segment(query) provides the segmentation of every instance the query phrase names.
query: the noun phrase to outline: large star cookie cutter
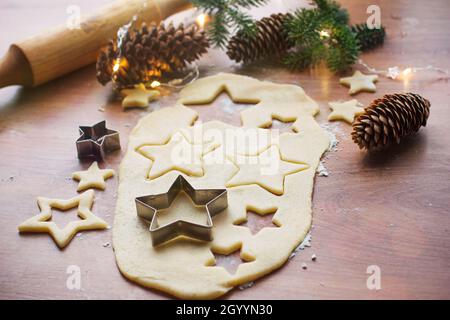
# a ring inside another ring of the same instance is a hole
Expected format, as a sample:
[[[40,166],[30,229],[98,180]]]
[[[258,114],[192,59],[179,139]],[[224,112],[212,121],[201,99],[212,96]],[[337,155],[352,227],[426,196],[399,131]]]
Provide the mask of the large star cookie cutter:
[[[117,131],[106,128],[106,121],[101,121],[92,126],[79,126],[80,137],[77,139],[76,144],[78,154],[78,158],[95,158],[100,160],[104,160],[106,153],[119,149],[120,149],[120,141],[119,134]]]
[[[150,232],[153,246],[157,246],[180,236],[184,236],[203,241],[212,241],[212,217],[221,212],[228,206],[227,193],[227,189],[196,189],[181,175],[179,175],[166,193],[137,197],[135,201],[138,216],[150,222]],[[182,220],[178,220],[163,226],[158,225],[157,211],[169,208],[176,197],[182,190],[191,198],[195,205],[200,206],[205,206],[207,215],[205,224],[199,224]]]

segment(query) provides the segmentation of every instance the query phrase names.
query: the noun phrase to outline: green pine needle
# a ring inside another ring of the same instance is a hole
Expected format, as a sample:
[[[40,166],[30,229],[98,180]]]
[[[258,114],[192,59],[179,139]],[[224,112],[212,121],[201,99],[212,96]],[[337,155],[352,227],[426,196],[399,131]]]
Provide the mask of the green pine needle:
[[[349,14],[348,12],[345,8],[341,8],[340,4],[335,1],[329,0],[314,0],[315,4],[316,2],[317,7],[321,13],[329,18],[333,19],[336,23],[344,24],[348,24],[349,22]]]
[[[303,69],[314,66],[324,61],[330,70],[334,72],[340,72],[351,66],[356,60],[359,54],[359,45],[355,35],[348,26],[348,12],[339,6],[336,2],[329,0],[314,0],[317,6],[315,9],[302,9],[295,12],[292,19],[288,20],[285,25],[288,35],[288,39],[294,43],[294,47],[287,55],[284,60],[284,64],[290,68],[295,69]]]
[[[254,20],[246,13],[242,10],[264,5],[269,0],[190,0],[192,4],[212,17],[212,21],[208,26],[208,32],[209,38],[213,45],[220,48],[224,48],[232,32],[237,32],[249,38],[255,36],[257,29]]]
[[[338,25],[333,28],[332,33],[332,39],[327,50],[326,62],[329,69],[334,72],[340,72],[344,71],[348,68],[355,63],[359,54],[359,47],[358,42],[354,35],[351,31],[349,27],[345,25]]]
[[[245,36],[250,38],[256,34],[257,29],[255,24],[253,20],[249,15],[234,8],[230,7],[227,11],[230,24],[233,25],[238,26],[238,32],[239,32]]]
[[[234,6],[239,6],[243,8],[249,9],[252,7],[257,7],[265,4],[269,0],[232,0],[227,2]]]
[[[351,29],[359,43],[362,51],[367,51],[377,47],[383,44],[386,34],[385,28],[382,26],[379,28],[370,29],[365,22],[360,24],[352,25]]]
[[[229,35],[228,23],[226,20],[226,15],[222,12],[218,12],[215,16],[214,20],[212,20],[208,27],[207,31],[208,31],[209,40],[217,46],[219,47],[223,47],[226,45]]]

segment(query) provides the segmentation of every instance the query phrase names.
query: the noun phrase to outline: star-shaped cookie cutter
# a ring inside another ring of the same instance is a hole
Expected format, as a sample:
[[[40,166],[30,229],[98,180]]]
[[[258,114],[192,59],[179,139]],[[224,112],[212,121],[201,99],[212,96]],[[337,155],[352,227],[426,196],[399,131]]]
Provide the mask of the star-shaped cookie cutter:
[[[104,160],[106,153],[119,149],[120,149],[120,141],[119,134],[117,131],[106,128],[106,121],[101,121],[92,126],[79,126],[80,137],[76,141],[77,150],[78,154],[78,158],[95,158],[100,160]]]
[[[135,201],[138,216],[150,222],[150,232],[153,246],[157,246],[180,236],[184,236],[195,239],[205,241],[212,241],[212,217],[224,210],[228,205],[226,189],[196,189],[181,175],[179,175],[166,193],[137,197]],[[182,190],[191,198],[195,205],[200,206],[205,206],[207,215],[206,224],[199,224],[183,220],[178,220],[163,226],[159,226],[157,216],[157,211],[169,208],[175,198]]]

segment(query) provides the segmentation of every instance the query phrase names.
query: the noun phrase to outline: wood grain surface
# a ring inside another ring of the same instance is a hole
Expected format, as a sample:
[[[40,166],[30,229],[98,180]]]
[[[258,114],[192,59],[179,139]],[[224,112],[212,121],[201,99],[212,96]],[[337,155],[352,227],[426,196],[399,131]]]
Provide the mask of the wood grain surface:
[[[431,113],[427,127],[401,145],[379,154],[370,155],[358,150],[350,137],[350,126],[344,123],[330,124],[339,141],[338,149],[327,154],[324,159],[329,177],[316,177],[314,194],[312,246],[300,252],[279,270],[259,280],[249,289],[231,291],[225,298],[240,299],[382,299],[450,298],[450,183],[449,174],[450,152],[450,88],[448,76],[435,73],[416,74],[408,81],[379,78],[376,94],[362,93],[355,97],[365,105],[386,93],[409,91],[421,94],[431,101]],[[90,162],[80,162],[76,155],[75,141],[78,136],[78,125],[89,125],[104,119],[109,127],[121,133],[122,151],[111,154],[101,166],[117,169],[126,148],[128,134],[139,118],[152,111],[172,104],[178,94],[166,96],[146,110],[131,110],[123,112],[119,101],[112,95],[110,86],[103,87],[96,82],[94,66],[90,66],[35,89],[8,87],[0,91],[0,299],[163,299],[169,296],[133,284],[122,277],[115,263],[111,242],[112,230],[85,232],[74,238],[67,248],[61,252],[47,234],[18,235],[17,225],[38,212],[36,196],[67,198],[76,195],[76,182],[70,178],[72,172],[88,167]],[[405,67],[433,65],[449,69],[450,33],[450,2],[446,0],[420,1],[348,1],[340,1],[350,12],[353,22],[365,21],[368,4],[380,4],[383,24],[387,27],[388,38],[384,46],[361,56],[367,63],[379,69],[395,66]],[[222,52],[213,51],[201,61],[202,76],[222,71],[234,72],[280,83],[298,84],[320,104],[321,112],[317,118],[320,123],[327,124],[328,102],[349,99],[346,88],[338,84],[338,77],[321,69],[302,72],[288,72],[275,64],[263,63],[243,68],[230,62]],[[5,52],[10,44],[66,20],[66,7],[75,2],[70,0],[8,0],[0,2],[0,54]],[[93,212],[113,225],[117,181],[116,177],[107,181],[106,191],[97,191]],[[211,106],[196,107],[202,120],[218,119],[239,125],[239,114],[225,112],[223,106],[230,102],[223,96]],[[66,287],[67,269],[71,265],[79,266],[81,271],[81,290],[70,290]],[[366,269],[372,265],[379,266],[381,271],[381,290],[368,290]],[[272,5],[258,11],[261,16],[293,5],[297,1],[273,1]],[[76,0],[82,11],[90,12],[108,1]],[[55,219],[60,225],[76,217],[74,210],[64,213],[54,212]],[[311,262],[311,254],[317,254],[317,261]],[[301,268],[303,261],[309,265],[306,271]],[[246,106],[235,106],[239,110]]]

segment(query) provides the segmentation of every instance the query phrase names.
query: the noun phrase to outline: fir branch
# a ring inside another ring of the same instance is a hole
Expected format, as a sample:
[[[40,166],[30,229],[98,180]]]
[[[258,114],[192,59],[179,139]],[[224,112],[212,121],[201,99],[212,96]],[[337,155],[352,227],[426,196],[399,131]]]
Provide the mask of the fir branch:
[[[335,21],[337,23],[344,24],[348,24],[349,22],[349,15],[348,11],[344,8],[341,7],[340,4],[335,1],[331,0],[313,0],[316,4],[318,9],[321,13],[324,16]]]
[[[372,49],[383,44],[386,34],[385,28],[382,26],[379,28],[369,29],[366,23],[362,23],[351,26],[351,29],[359,43],[362,51],[367,51]]]
[[[331,39],[329,46],[327,50],[327,54],[325,59],[328,67],[331,71],[336,72],[341,72],[345,70],[351,66],[357,60],[359,53],[359,45],[358,41],[355,37],[350,28],[346,25],[338,25],[333,27]]]
[[[230,24],[238,26],[238,32],[243,35],[249,38],[253,37],[255,35],[256,31],[256,26],[254,20],[247,14],[235,8],[231,7],[227,10]]]
[[[243,8],[249,9],[252,7],[257,7],[265,4],[269,0],[230,0],[232,1],[228,1],[234,6],[239,6]]]
[[[315,45],[317,46],[308,46],[301,48],[297,48],[288,53],[284,58],[283,63],[287,66],[292,69],[297,69],[302,70],[312,66],[317,65],[321,61],[325,54],[323,47]]]
[[[212,43],[219,47],[222,47],[226,45],[228,39],[230,34],[227,21],[224,12],[218,12],[213,19],[209,25],[207,30],[209,39]]]
[[[325,61],[329,69],[334,72],[343,71],[355,62],[359,53],[359,45],[354,33],[350,29],[347,24],[348,20],[348,12],[340,7],[336,2],[329,0],[315,0],[317,7],[313,9],[302,9],[295,12],[292,18],[285,23],[289,41],[294,42],[294,47],[284,60],[284,64],[290,68],[299,69],[304,69],[316,65],[322,61]]]
[[[309,10],[303,9],[295,11],[293,18],[287,20],[285,24],[285,28],[287,31],[288,38],[297,46],[307,46],[311,42],[315,42],[320,39],[318,32],[321,24],[319,11],[315,10]]]
[[[257,29],[254,20],[246,13],[242,10],[264,5],[269,0],[190,0],[194,6],[200,9],[212,17],[212,21],[208,26],[208,33],[210,37],[210,41],[217,47],[223,48],[226,44],[232,32],[238,32],[249,38],[255,36]]]
[[[193,5],[193,6],[203,10],[206,14],[211,14],[218,10],[223,9],[226,7],[226,0],[190,0],[190,1]]]

